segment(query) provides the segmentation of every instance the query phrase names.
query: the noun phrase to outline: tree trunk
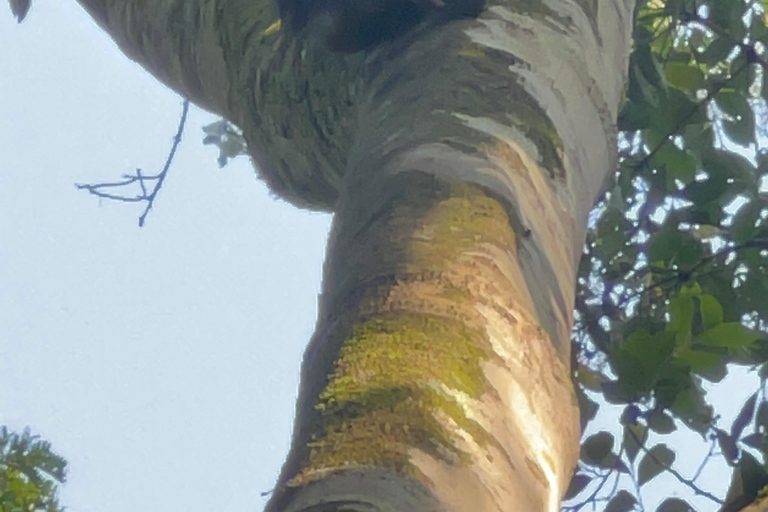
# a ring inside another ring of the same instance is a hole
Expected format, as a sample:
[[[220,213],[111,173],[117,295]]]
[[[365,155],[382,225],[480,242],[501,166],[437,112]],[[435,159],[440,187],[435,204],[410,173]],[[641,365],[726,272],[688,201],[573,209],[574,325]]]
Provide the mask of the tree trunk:
[[[328,52],[312,23],[296,37],[279,29],[271,0],[153,0],[79,0],[127,53],[170,87],[241,126],[260,174],[275,192],[295,204],[335,211],[317,329],[305,353],[293,444],[267,511],[556,511],[578,456],[580,423],[570,377],[570,334],[576,274],[591,206],[616,167],[615,121],[624,91],[635,0],[512,0],[492,2],[479,18],[420,28],[366,53],[344,55]]]

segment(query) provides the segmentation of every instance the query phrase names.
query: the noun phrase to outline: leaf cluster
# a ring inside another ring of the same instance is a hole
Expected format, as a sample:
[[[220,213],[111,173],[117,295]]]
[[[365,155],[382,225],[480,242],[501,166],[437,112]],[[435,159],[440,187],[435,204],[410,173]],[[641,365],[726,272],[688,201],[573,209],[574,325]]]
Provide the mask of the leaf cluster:
[[[21,434],[12,433],[3,425],[0,429],[0,512],[63,512],[64,508],[59,504],[57,496],[57,486],[66,480],[67,463],[63,458],[53,452],[49,443],[32,434],[28,428]]]
[[[638,7],[626,100],[619,119],[621,164],[614,187],[594,209],[589,237],[581,264],[574,336],[574,375],[579,387],[584,428],[607,403],[621,410],[619,442],[611,431],[599,431],[583,441],[581,466],[571,486],[569,511],[600,502],[608,512],[643,510],[642,487],[664,471],[691,492],[712,501],[715,509],[725,510],[738,499],[753,498],[768,479],[763,463],[768,445],[768,402],[765,394],[768,354],[768,40],[768,0],[644,0]],[[727,429],[704,391],[724,381],[731,364],[746,365],[760,372],[760,385]],[[676,454],[662,438],[682,427],[700,435],[712,447],[695,475],[685,476],[674,469]],[[714,456],[735,468],[732,491],[724,498],[699,487],[695,481]],[[667,512],[694,510],[685,500],[675,497],[663,501],[656,510]]]

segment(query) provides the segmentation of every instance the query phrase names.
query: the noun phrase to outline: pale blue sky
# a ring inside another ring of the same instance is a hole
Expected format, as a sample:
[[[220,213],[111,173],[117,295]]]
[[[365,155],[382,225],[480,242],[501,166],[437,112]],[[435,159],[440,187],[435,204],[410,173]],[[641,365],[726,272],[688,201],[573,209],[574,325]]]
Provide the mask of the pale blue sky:
[[[72,183],[113,179],[140,166],[148,174],[162,167],[178,122],[182,100],[124,57],[73,0],[37,0],[24,24],[16,25],[5,3],[0,3],[0,353],[0,422],[18,430],[29,424],[70,461],[70,480],[63,490],[62,500],[72,512],[260,511],[266,501],[258,494],[271,488],[288,446],[301,353],[314,325],[322,259],[331,216],[300,211],[270,197],[244,156],[219,171],[214,148],[202,145],[202,127],[216,118],[195,108],[191,111],[187,131],[169,177],[144,229],[136,227],[141,206],[103,202],[75,189]]]
[[[151,174],[162,166],[178,123],[182,100],[125,57],[72,0],[37,0],[24,24],[17,25],[0,0],[0,337],[0,423],[18,430],[29,424],[70,461],[70,479],[61,496],[71,512],[260,511],[288,447],[301,352],[313,329],[329,215],[305,213],[270,197],[244,156],[219,171],[214,148],[203,146],[201,127],[217,118],[193,107],[184,139],[163,190],[144,229],[136,227],[141,206],[100,201],[74,188],[73,183],[111,180],[138,167]],[[754,381],[740,380],[717,406],[727,419],[737,412]],[[688,445],[692,456],[677,467],[690,476],[705,452],[702,445],[676,436],[682,457]],[[704,474],[704,485],[722,492],[729,474],[715,465]],[[649,486],[646,505],[653,505],[670,492],[660,478]],[[713,510],[705,500],[700,511]]]

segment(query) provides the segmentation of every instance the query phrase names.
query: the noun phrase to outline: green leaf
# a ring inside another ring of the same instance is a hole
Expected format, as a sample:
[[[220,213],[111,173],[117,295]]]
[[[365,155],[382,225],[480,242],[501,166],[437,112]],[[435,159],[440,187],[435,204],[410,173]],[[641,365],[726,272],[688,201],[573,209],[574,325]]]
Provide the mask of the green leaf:
[[[753,419],[757,397],[757,392],[755,392],[746,400],[736,418],[735,418],[731,428],[731,437],[735,439],[739,439],[745,427]]]
[[[592,477],[588,476],[584,474],[576,474],[572,479],[567,490],[565,494],[564,499],[571,499],[575,497],[585,489],[588,484],[592,481]]]
[[[667,191],[674,192],[677,190],[675,180],[678,180],[684,184],[687,184],[693,181],[695,176],[697,163],[695,158],[691,154],[684,150],[679,149],[675,145],[668,143],[657,152],[654,157],[654,161],[657,166],[665,168],[668,176],[667,181]]]
[[[651,390],[651,379],[647,374],[641,361],[625,348],[621,348],[611,356],[613,368],[618,377],[618,386],[621,391],[619,398],[623,401],[632,401],[639,396]],[[606,385],[611,383],[606,383],[601,386],[608,400],[609,395],[606,391]]]
[[[649,84],[657,88],[663,87],[663,83],[660,65],[658,63],[649,46],[644,45],[637,48],[633,54],[634,60],[643,78],[647,80]]]
[[[732,118],[732,120],[725,120],[723,124],[724,129],[728,136],[737,143],[741,145],[746,145],[753,141],[755,136],[755,121],[753,111],[747,100],[746,94],[735,92],[722,92],[716,96],[716,102],[719,108],[726,114]]]
[[[638,470],[638,484],[641,486],[656,477],[667,468],[670,467],[676,458],[675,453],[664,444],[657,444],[646,453],[640,463]]]
[[[705,401],[705,393],[697,379],[694,379],[691,386],[685,389],[678,394],[674,402],[670,407],[670,411],[683,421],[687,426],[698,433],[703,434],[708,430],[712,422],[713,416],[713,412],[712,407]]]
[[[627,512],[633,509],[637,501],[635,497],[632,494],[625,490],[620,490],[608,503],[604,509],[604,512]]]
[[[748,241],[754,239],[759,232],[758,223],[761,223],[762,212],[765,206],[761,201],[753,199],[749,203],[743,206],[736,215],[730,230],[733,240],[737,245]]]
[[[21,435],[12,433],[4,425],[0,430],[0,510],[8,509],[13,511],[26,512],[33,511],[62,512],[63,508],[59,504],[56,496],[57,484],[66,481],[66,460],[51,451],[49,443],[41,440],[27,428]]]
[[[632,101],[625,104],[618,118],[618,128],[622,131],[632,131],[641,130],[649,127],[653,110],[645,103],[640,103]]]
[[[662,502],[656,510],[656,512],[696,512],[694,508],[684,500],[677,498],[667,498]]]
[[[736,118],[744,117],[751,114],[751,109],[746,97],[743,95],[731,90],[724,90],[716,96],[715,101],[720,109],[729,116]]]
[[[744,10],[734,8],[734,5],[729,2],[712,2],[710,5],[710,16],[709,21],[721,30],[725,30],[733,40],[741,40],[745,34],[745,27],[741,20],[741,16]]]
[[[659,410],[653,410],[647,417],[648,426],[655,432],[662,434],[668,434],[673,432],[676,430],[676,426],[672,417]]]
[[[601,388],[603,396],[608,403],[616,405],[624,405],[637,399],[637,393],[631,393],[623,388],[627,385],[623,384],[619,381],[609,381],[601,384]]]
[[[647,254],[648,258],[651,263],[665,263],[672,259],[678,251],[681,244],[680,233],[679,231],[670,227],[665,226],[661,229],[653,234],[648,244]]]
[[[722,323],[723,319],[723,308],[714,296],[707,294],[702,294],[699,298],[699,308],[703,326],[705,330],[715,327]]]
[[[622,473],[629,474],[629,470],[625,463],[623,462],[615,452],[611,452],[607,458],[597,466],[604,469],[613,470],[617,471]]]
[[[579,364],[576,378],[577,382],[590,391],[599,392],[601,383],[607,380],[602,374],[593,370],[587,366]]]
[[[695,341],[700,344],[718,347],[726,347],[731,350],[748,347],[761,337],[753,331],[749,330],[738,322],[726,322],[706,330],[701,335],[697,337]]]
[[[720,429],[716,429],[716,437],[722,454],[728,464],[732,464],[736,462],[739,454],[739,450],[736,444],[736,440],[726,432]]]
[[[648,245],[647,254],[650,263],[670,267],[673,262],[678,264],[680,270],[687,270],[692,268],[701,261],[703,250],[701,243],[695,240],[690,233],[682,232],[668,222],[652,235]]]
[[[215,145],[219,148],[219,154],[218,161],[219,167],[224,167],[230,159],[242,154],[247,154],[247,145],[244,138],[232,124],[228,120],[221,119],[202,128],[206,135],[203,140],[203,144],[208,145],[210,144]]]
[[[674,333],[677,347],[682,347],[690,345],[692,333],[692,327],[694,315],[694,308],[693,297],[686,295],[681,295],[672,299],[669,307],[670,317],[670,321],[667,326],[666,330]]]
[[[754,177],[755,169],[753,164],[743,156],[739,154],[735,154],[723,151],[714,150],[710,148],[702,150],[701,159],[703,169],[712,175],[721,177],[721,179],[730,180],[730,186],[723,189],[719,197],[723,205],[731,201],[734,194],[742,190],[750,190],[754,188]],[[735,188],[738,185],[740,189]]]
[[[727,38],[719,37],[712,41],[703,52],[697,54],[697,60],[703,64],[712,65],[716,64],[725,60],[734,49],[733,41]]]
[[[725,121],[723,124],[723,130],[729,139],[742,146],[747,146],[751,144],[755,141],[755,121],[753,116],[750,112],[750,115],[740,118],[735,121]]]
[[[754,500],[758,493],[768,482],[768,475],[762,464],[754,458],[751,454],[744,452],[734,471],[729,489],[725,500],[726,504],[727,510],[739,510],[749,504]],[[737,505],[734,509],[733,505]]]
[[[31,0],[10,0],[10,5],[13,16],[17,18],[17,22],[20,23],[24,20],[30,8]]]
[[[669,363],[662,368],[654,387],[654,395],[656,399],[658,407],[666,408],[672,405],[680,394],[691,387],[691,380],[690,367],[681,363],[676,359],[672,359]]]
[[[704,250],[702,244],[693,238],[693,233],[686,233],[681,234],[682,242],[679,251],[676,255],[675,260],[681,271],[689,270],[695,268],[701,261],[704,254]]]
[[[637,424],[639,425],[625,425],[623,432],[623,446],[624,452],[630,462],[634,462],[635,459],[641,447],[638,441],[643,444],[644,444],[648,437],[648,430],[645,426]]]
[[[675,347],[674,333],[662,332],[651,335],[643,329],[638,329],[630,334],[622,345],[622,348],[630,353],[634,356],[642,363],[648,374],[654,374],[658,371],[660,366],[670,357]]]
[[[679,62],[670,62],[665,65],[664,70],[665,75],[668,82],[672,86],[687,92],[694,92],[701,87],[704,82],[704,75],[700,68]]]
[[[619,226],[615,226],[608,232],[603,234],[603,235],[598,241],[601,245],[606,255],[612,256],[618,253],[622,249],[624,248],[627,242],[627,238],[623,230]]]
[[[583,391],[579,390],[577,392],[577,397],[579,405],[581,429],[583,431],[586,426],[596,415],[600,405],[598,404],[587,396]]]
[[[601,431],[587,438],[581,446],[581,459],[592,464],[599,465],[608,458],[612,451],[614,444],[614,436],[610,433],[605,431]]]
[[[676,359],[684,363],[689,365],[692,372],[712,382],[720,382],[727,374],[727,353],[718,353],[716,350],[706,350],[706,347],[696,347],[694,348],[687,348],[677,353]],[[721,352],[726,350],[720,349]]]

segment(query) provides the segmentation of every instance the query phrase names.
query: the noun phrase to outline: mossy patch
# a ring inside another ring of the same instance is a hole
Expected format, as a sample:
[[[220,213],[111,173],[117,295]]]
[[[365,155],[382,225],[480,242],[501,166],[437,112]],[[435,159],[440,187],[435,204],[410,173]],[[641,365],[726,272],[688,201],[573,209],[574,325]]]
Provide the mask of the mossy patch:
[[[488,386],[480,366],[488,357],[485,338],[479,330],[470,329],[458,321],[421,314],[405,313],[368,320],[355,327],[342,346],[335,369],[319,399],[320,425],[308,446],[310,450],[309,460],[302,473],[309,474],[327,469],[360,466],[383,466],[408,474],[412,473],[406,449],[414,447],[450,463],[467,462],[467,455],[456,446],[456,437],[445,418],[449,419],[482,446],[492,441],[480,425],[466,415],[456,396],[479,398]]]

